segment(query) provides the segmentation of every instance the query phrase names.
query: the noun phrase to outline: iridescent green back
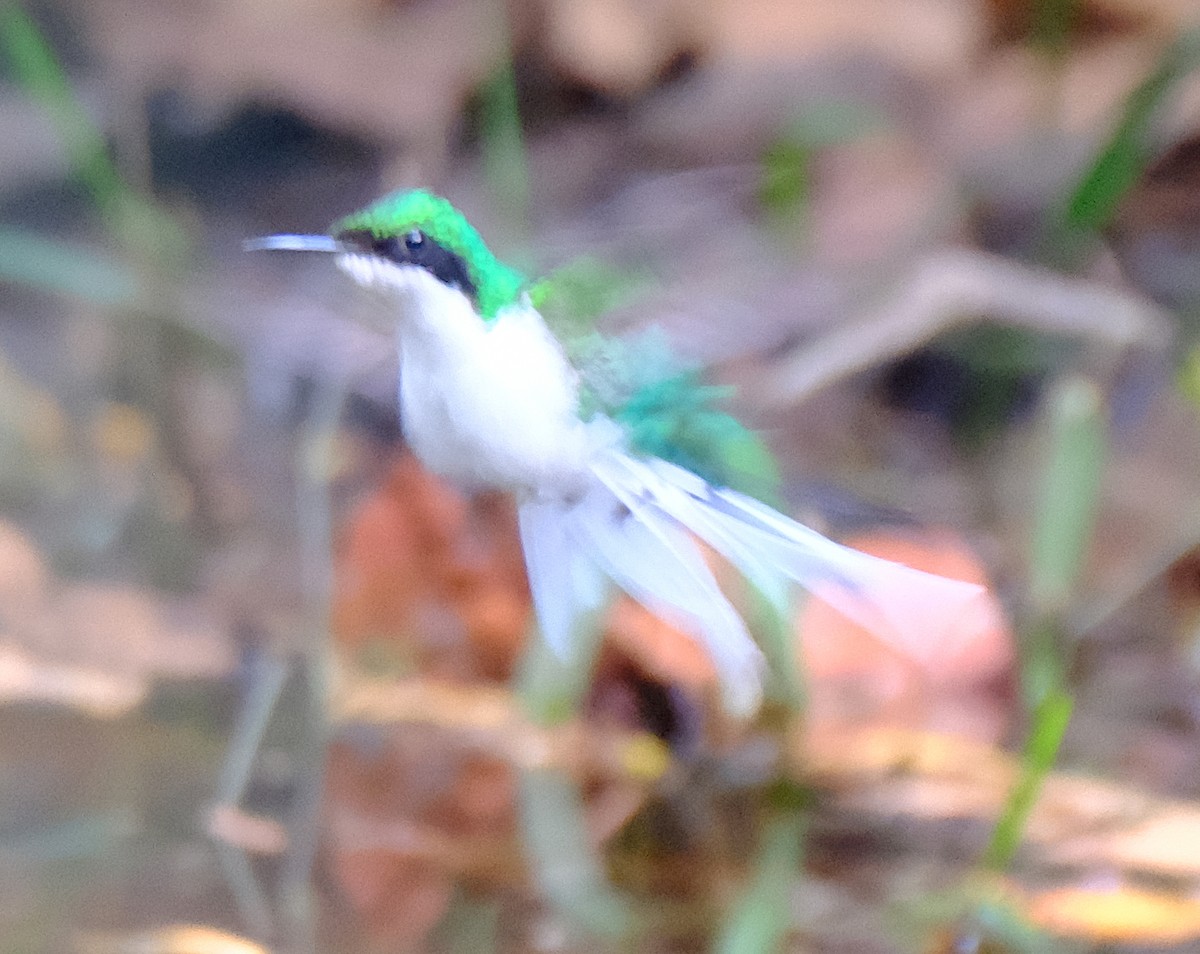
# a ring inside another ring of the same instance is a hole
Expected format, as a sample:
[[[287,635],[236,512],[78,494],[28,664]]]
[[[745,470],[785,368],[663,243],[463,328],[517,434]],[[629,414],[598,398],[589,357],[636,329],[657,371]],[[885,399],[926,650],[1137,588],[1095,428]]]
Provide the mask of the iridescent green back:
[[[581,411],[585,417],[600,412],[623,425],[633,449],[644,455],[663,458],[697,474],[715,486],[729,487],[772,503],[777,496],[779,474],[775,460],[761,438],[722,408],[734,389],[707,384],[702,371],[687,367],[670,351],[662,335],[652,330],[632,340],[610,339],[596,345],[591,359],[582,361],[584,384]]]

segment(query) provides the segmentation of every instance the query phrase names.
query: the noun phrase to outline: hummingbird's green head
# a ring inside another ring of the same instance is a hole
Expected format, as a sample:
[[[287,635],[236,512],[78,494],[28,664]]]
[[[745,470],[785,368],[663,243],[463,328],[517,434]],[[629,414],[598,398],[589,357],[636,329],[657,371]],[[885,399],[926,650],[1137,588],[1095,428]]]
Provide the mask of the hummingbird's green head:
[[[502,308],[515,303],[527,284],[524,276],[497,260],[476,230],[458,210],[445,199],[422,190],[405,190],[392,193],[335,223],[331,230],[332,237],[344,252],[377,258],[398,266],[414,266],[423,268],[444,284],[457,288],[472,299],[481,318],[492,319]]]

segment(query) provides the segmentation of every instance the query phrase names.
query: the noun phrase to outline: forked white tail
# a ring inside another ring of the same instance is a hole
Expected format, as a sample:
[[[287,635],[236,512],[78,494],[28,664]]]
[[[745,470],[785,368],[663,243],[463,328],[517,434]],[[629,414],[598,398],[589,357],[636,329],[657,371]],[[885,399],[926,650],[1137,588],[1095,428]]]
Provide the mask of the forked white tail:
[[[782,614],[788,612],[787,581],[799,583],[918,663],[926,663],[945,630],[985,591],[978,585],[937,576],[842,546],[746,495],[710,485],[692,473],[660,459],[634,457],[617,447],[601,449],[592,460],[591,481],[583,493],[569,502],[531,499],[520,505],[520,525],[535,606],[546,639],[553,649],[565,654],[576,619],[597,609],[604,598],[604,577],[706,646],[721,678],[726,706],[736,714],[750,714],[761,702],[764,657],[738,613],[720,589],[693,538],[699,538],[735,566]],[[924,598],[916,604],[939,606],[936,618],[904,612],[900,597],[916,588]]]

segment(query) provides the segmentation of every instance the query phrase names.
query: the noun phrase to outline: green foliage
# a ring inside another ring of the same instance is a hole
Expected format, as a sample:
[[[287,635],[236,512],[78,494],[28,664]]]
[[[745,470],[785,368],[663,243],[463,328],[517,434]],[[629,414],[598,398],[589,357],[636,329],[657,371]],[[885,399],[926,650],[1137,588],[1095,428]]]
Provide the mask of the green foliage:
[[[503,0],[491,0],[478,9],[489,22],[485,28],[488,35],[503,39],[498,44],[498,58],[489,74],[474,92],[469,112],[473,127],[477,132],[483,173],[496,209],[501,213],[508,233],[523,241],[529,238],[530,175],[519,101],[509,12]]]
[[[532,720],[542,725],[558,725],[577,715],[589,688],[604,633],[603,618],[609,607],[609,600],[605,600],[597,612],[581,615],[564,652],[555,651],[538,633],[530,633],[516,674],[515,690],[522,707]]]
[[[1031,389],[1039,382],[1050,379],[1070,357],[1075,344],[1065,339],[1024,328],[992,322],[985,322],[949,332],[939,338],[933,348],[934,353],[949,357],[956,366],[965,370],[970,389],[947,409],[953,435],[957,444],[966,451],[977,451],[988,446],[989,441],[1006,428],[1028,400]]]
[[[714,485],[734,488],[758,497],[772,496],[779,479],[776,463],[761,439],[717,405],[732,395],[732,388],[705,385],[699,372],[685,371],[674,376],[646,384],[634,392],[625,403],[614,409],[614,418],[627,429],[632,446],[641,453],[662,458],[692,471]]]
[[[84,186],[114,238],[150,265],[177,267],[186,260],[190,242],[177,220],[129,186],[112,159],[104,138],[81,104],[61,64],[34,21],[15,0],[0,1],[0,49],[10,65],[19,85],[46,110],[63,144],[72,176]]]
[[[91,249],[69,244],[20,229],[0,228],[0,282],[18,284],[48,292],[68,295],[90,301],[103,307],[131,306],[135,303],[139,289],[139,279],[133,270]]]
[[[999,872],[1010,864],[1044,779],[1053,766],[1072,713],[1073,701],[1065,685],[1062,617],[1076,589],[1094,528],[1107,440],[1103,406],[1097,386],[1088,380],[1068,379],[1051,394],[1049,405],[1049,452],[1035,514],[1030,556],[1029,615],[1023,634],[1022,682],[1032,721],[1024,750],[1022,774],[1006,803],[981,862],[986,869]]]
[[[1162,104],[1189,74],[1200,65],[1200,28],[1183,33],[1165,51],[1156,68],[1129,96],[1113,132],[1057,213],[1058,219],[1050,230],[1052,251],[1059,259],[1069,255],[1082,236],[1103,228],[1111,222],[1121,201],[1142,175],[1154,156],[1156,146],[1153,135],[1153,122]]]
[[[792,712],[803,712],[807,699],[802,656],[796,651],[795,606],[788,592],[778,595],[765,593],[745,580],[745,595],[742,601],[744,615],[748,628],[768,660],[768,679],[766,687],[766,698]]]
[[[1178,372],[1177,380],[1180,389],[1186,398],[1196,405],[1200,405],[1200,344],[1189,349],[1185,355]]]
[[[1030,620],[1023,638],[1022,680],[1027,704],[1033,709],[1061,686],[1065,666],[1062,657],[1062,618],[1075,591],[1094,528],[1107,442],[1103,403],[1097,388],[1091,381],[1074,379],[1065,382],[1050,395],[1049,454],[1034,517],[1031,545],[1029,579]]]
[[[799,867],[802,856],[805,816],[797,812],[773,818],[766,827],[747,889],[735,905],[719,933],[713,948],[715,954],[768,954],[781,949],[791,928],[793,914],[791,896],[793,884],[799,874]]]
[[[805,218],[811,195],[811,185],[813,150],[808,144],[785,135],[772,142],[762,156],[758,199],[764,210],[776,221],[801,221]]]
[[[907,951],[928,950],[977,954],[1067,954],[1068,950],[1078,954],[1076,946],[1050,937],[1031,923],[1026,913],[1002,880],[991,876],[969,880],[944,892],[925,897],[907,910],[898,909],[907,941],[900,949]],[[930,947],[930,935],[938,940]]]
[[[874,112],[856,103],[834,101],[810,106],[785,127],[767,146],[760,161],[758,200],[769,222],[786,232],[796,232],[806,224],[812,189],[813,163],[822,149],[859,138],[881,127],[883,123]]]
[[[86,187],[94,201],[103,209],[110,209],[119,203],[126,187],[110,157],[104,140],[77,98],[69,80],[57,58],[35,23],[16,1],[0,3],[0,44],[18,82],[46,110],[63,142],[74,174]]]
[[[1078,582],[1087,546],[1093,532],[1107,442],[1102,398],[1094,382],[1071,378],[1052,393],[1050,401],[1050,448],[1034,523],[1030,562],[1030,597],[1035,610],[1041,614],[1058,614],[1064,610]]]
[[[982,867],[995,872],[1002,872],[1009,866],[1020,844],[1021,836],[1046,776],[1052,769],[1072,713],[1073,703],[1069,694],[1060,688],[1047,693],[1037,706],[1023,755],[1022,771],[1017,783],[1007,799],[1001,816],[994,829],[981,861]]]
[[[515,75],[511,54],[507,54],[480,92],[480,129],[483,169],[492,193],[514,231],[522,235],[528,231],[529,198],[530,188],[528,163],[519,110]]]
[[[633,927],[633,918],[626,900],[611,887],[594,848],[585,818],[582,798],[577,784],[560,771],[532,767],[521,773],[518,797],[523,838],[529,865],[541,892],[570,923],[590,933],[611,938],[626,934]]]

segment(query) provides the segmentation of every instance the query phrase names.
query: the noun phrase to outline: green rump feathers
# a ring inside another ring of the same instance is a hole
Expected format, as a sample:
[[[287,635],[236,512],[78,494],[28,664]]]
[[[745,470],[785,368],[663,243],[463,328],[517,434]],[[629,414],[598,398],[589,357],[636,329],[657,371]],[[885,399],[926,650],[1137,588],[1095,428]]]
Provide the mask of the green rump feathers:
[[[580,414],[585,420],[602,413],[622,426],[631,447],[642,455],[659,457],[695,473],[714,486],[732,488],[774,505],[778,497],[779,472],[774,458],[759,436],[722,408],[735,389],[707,384],[701,371],[682,362],[658,329],[651,329],[631,338],[604,338],[594,333],[574,343],[572,350],[582,377]]]
[[[414,229],[423,232],[448,251],[460,257],[465,265],[475,289],[477,306],[483,318],[490,320],[505,306],[515,303],[526,284],[525,276],[496,259],[477,231],[455,207],[445,199],[423,190],[394,192],[335,223],[331,231],[335,237],[348,232],[367,232],[377,239],[403,235]]]
[[[620,424],[627,433],[631,448],[644,455],[659,457],[686,468],[714,485],[729,487],[770,502],[776,495],[778,472],[772,456],[758,436],[720,408],[731,390],[707,385],[699,372],[681,363],[661,334],[651,331],[632,340],[604,338],[595,331],[596,318],[629,299],[629,278],[586,261],[574,263],[531,286],[522,274],[497,260],[475,228],[446,199],[422,190],[393,192],[334,224],[333,236],[364,231],[376,239],[388,239],[417,229],[461,259],[471,281],[481,318],[491,320],[527,293],[580,371],[582,383],[579,413],[585,420],[602,413]]]

